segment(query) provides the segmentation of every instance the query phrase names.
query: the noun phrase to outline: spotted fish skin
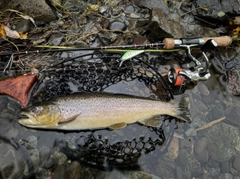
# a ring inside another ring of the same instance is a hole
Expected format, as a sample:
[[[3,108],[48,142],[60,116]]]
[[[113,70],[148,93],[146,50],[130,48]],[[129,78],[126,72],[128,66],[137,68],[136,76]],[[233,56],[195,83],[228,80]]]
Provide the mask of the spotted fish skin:
[[[27,112],[22,112],[29,117],[28,118],[19,120],[19,123],[27,127],[34,128],[54,129],[65,130],[78,130],[95,129],[106,128],[117,129],[122,128],[129,124],[137,122],[149,126],[157,127],[161,124],[159,116],[164,114],[179,118],[180,119],[189,122],[189,103],[188,96],[182,96],[178,101],[164,102],[127,95],[103,93],[78,93],[57,98],[51,101],[47,101],[42,104],[30,108]]]

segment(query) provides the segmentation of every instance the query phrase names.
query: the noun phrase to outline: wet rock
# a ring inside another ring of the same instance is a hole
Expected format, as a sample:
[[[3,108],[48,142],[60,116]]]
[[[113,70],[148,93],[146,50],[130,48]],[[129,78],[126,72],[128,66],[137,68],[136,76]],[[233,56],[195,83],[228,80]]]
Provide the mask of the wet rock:
[[[22,140],[21,139],[20,144],[26,147],[26,149],[33,149],[37,148],[38,140],[36,136],[30,135],[32,136],[27,137],[27,139]]]
[[[126,7],[125,7],[124,11],[126,11],[124,12],[129,14],[134,12],[135,10],[134,6],[130,5]]]
[[[24,162],[20,156],[14,151],[16,151],[12,146],[1,143],[0,146],[0,152],[1,150],[0,156],[1,160],[0,161],[0,168],[1,178],[10,178],[15,179],[24,177],[23,176],[24,166]]]
[[[209,1],[197,0],[195,1],[196,7],[204,7],[208,10],[205,10],[201,8],[196,9],[196,14],[197,14],[202,17],[207,17],[213,21],[214,19],[216,20],[215,23],[220,22],[218,21],[223,21],[227,18],[228,18],[227,16],[219,17],[219,12],[221,12],[225,14],[233,14],[233,12],[237,14],[240,12],[239,0],[224,0],[220,1],[216,0]]]
[[[182,179],[183,178],[182,173],[182,171],[180,167],[176,166],[175,175],[176,175],[176,179]]]
[[[72,179],[76,179],[81,178],[81,173],[82,169],[81,165],[76,161],[72,161],[74,162],[68,163],[65,165],[65,170],[64,177],[67,178]]]
[[[62,164],[66,163],[67,159],[67,156],[64,154],[60,152],[55,152],[53,157],[57,159],[57,164],[60,165],[64,165]]]
[[[151,179],[149,178],[154,179],[161,179],[160,177],[150,174],[147,173],[142,171],[130,171],[128,172],[124,172],[125,177],[123,178],[127,177],[125,178],[137,179],[141,178],[142,179]]]
[[[194,150],[196,154],[200,154],[206,147],[208,142],[206,137],[204,137],[200,139],[195,143]]]
[[[214,160],[219,162],[223,162],[231,159],[231,157],[235,156],[240,142],[240,138],[238,129],[230,125],[229,125],[222,122],[214,125],[209,128],[204,134],[208,139],[208,143],[207,147],[210,157]]]
[[[174,137],[173,138],[168,148],[168,151],[166,155],[167,156],[171,159],[173,160],[177,158],[179,154],[179,142],[178,138]]]
[[[219,179],[233,179],[233,175],[229,173],[222,173],[221,175],[220,173]]]
[[[114,42],[117,38],[117,34],[116,34],[112,32],[107,32],[105,33],[98,33],[98,37],[100,41],[103,45],[109,45]]]
[[[51,38],[50,38],[48,43],[50,44],[48,45],[59,46],[60,45],[63,39],[64,35],[60,33],[57,33],[53,35],[52,34]]]
[[[53,175],[51,179],[64,179],[64,176],[63,178],[65,171],[65,169],[64,165],[60,165],[58,166],[57,166],[53,172]],[[70,177],[66,177],[69,178],[70,179]]]
[[[195,99],[194,102],[195,100],[195,104],[201,112],[207,112],[208,110],[208,108],[205,103],[204,104],[201,100]]]
[[[178,156],[180,163],[184,166],[186,166],[188,164],[189,158],[189,157],[186,150],[182,149],[183,150],[180,150],[179,154],[179,158]]]
[[[140,0],[137,5],[141,7],[144,7],[150,9],[154,8],[158,8],[162,9],[164,13],[168,14],[169,12],[169,8],[166,3],[165,4],[163,0],[147,0],[149,1],[144,0]]]
[[[234,95],[240,95],[240,70],[232,70],[228,72],[228,83],[227,88],[231,94],[232,93]]]
[[[212,116],[214,120],[221,118],[221,117],[225,116],[225,112],[223,107],[215,107],[217,108],[212,108],[214,109],[210,112],[212,112]]]
[[[35,173],[38,169],[40,164],[40,158],[39,151],[36,149],[32,149],[31,151],[30,149],[29,155],[32,161],[34,168]]]
[[[34,27],[31,21],[29,20],[24,19],[18,23],[15,29],[16,31],[26,33],[26,32],[30,32],[33,28]]]
[[[198,88],[201,94],[205,96],[208,96],[210,93],[207,87],[203,82],[199,82],[198,84]]]
[[[179,38],[186,37],[186,32],[184,28],[178,23],[172,20],[169,20],[162,10],[158,8],[153,8],[151,12],[151,16],[149,25],[148,29],[152,38],[157,39],[161,39],[167,37]]]
[[[209,159],[209,154],[207,150],[205,149],[198,154],[196,154],[196,157],[200,163],[207,163]]]
[[[224,161],[226,162],[222,162],[220,165],[221,171],[221,173],[229,173],[230,170],[229,161]]]
[[[11,0],[3,0],[3,3],[1,7],[2,11],[4,9],[14,9],[24,13],[25,14],[32,17],[35,21],[36,20],[47,22],[57,19],[55,14],[48,4],[44,1],[46,0],[37,0],[39,1],[31,0],[17,0],[19,1]]]
[[[122,31],[126,30],[127,27],[125,23],[117,20],[115,21],[113,21],[110,23],[108,28],[111,30],[122,30]]]
[[[50,149],[48,147],[44,146],[42,146],[39,150],[40,155],[41,163],[44,163],[46,161],[50,154]]]
[[[240,156],[238,156],[234,159],[233,166],[236,170],[240,171]]]

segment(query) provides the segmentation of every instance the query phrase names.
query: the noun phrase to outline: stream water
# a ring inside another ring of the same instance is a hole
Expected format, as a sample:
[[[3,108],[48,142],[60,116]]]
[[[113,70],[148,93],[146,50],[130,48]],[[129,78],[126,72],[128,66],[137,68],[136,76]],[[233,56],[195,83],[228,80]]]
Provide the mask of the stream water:
[[[183,94],[188,94],[190,98],[190,105],[191,123],[184,123],[167,116],[161,116],[162,126],[157,128],[149,127],[138,124],[131,124],[120,130],[110,130],[106,129],[98,130],[74,131],[70,132],[32,129],[21,126],[18,122],[22,108],[17,101],[8,96],[0,95],[0,178],[61,179],[100,179],[104,178],[109,179],[150,179],[191,179],[195,178],[204,179],[240,179],[240,104],[239,97],[231,94],[228,90],[227,85],[228,81],[220,75],[227,75],[227,71],[233,68],[239,69],[239,47],[229,49],[219,49],[212,58],[210,67],[211,77],[205,81],[200,81],[190,89],[184,90],[186,86],[174,90],[174,99]],[[172,36],[177,38],[184,37],[217,36],[216,32],[208,27],[209,23],[204,26],[194,19],[195,11],[204,15],[208,12],[216,19],[218,10],[213,11],[198,7],[197,3],[188,3],[176,0],[172,1],[127,1],[107,0],[96,3],[91,1],[67,0],[63,2],[63,9],[59,11],[59,19],[44,26],[40,25],[29,33],[29,41],[33,44],[38,45],[86,47],[86,46],[144,44],[150,41],[155,42],[167,37]],[[159,100],[168,101],[171,97],[170,89],[164,78],[170,68],[182,65],[187,68],[193,64],[182,60],[186,57],[185,51],[150,54],[146,52],[123,63],[121,67],[119,66],[122,53],[93,52],[93,51],[38,54],[20,56],[15,58],[8,77],[1,73],[8,62],[9,57],[1,57],[0,80],[25,73],[38,72],[45,74],[39,80],[29,105],[41,101],[49,100],[60,95],[65,95],[76,92],[103,92],[129,94]],[[226,56],[225,61],[233,62],[222,68],[214,60],[220,56]],[[3,43],[4,49],[9,50],[12,45],[7,43]],[[238,7],[230,7],[231,3],[227,2],[229,11]],[[226,22],[228,10],[224,16]],[[219,7],[224,9],[221,1]],[[239,80],[237,76],[231,79]],[[47,31],[44,35],[41,33]],[[200,56],[196,53],[196,57]]]

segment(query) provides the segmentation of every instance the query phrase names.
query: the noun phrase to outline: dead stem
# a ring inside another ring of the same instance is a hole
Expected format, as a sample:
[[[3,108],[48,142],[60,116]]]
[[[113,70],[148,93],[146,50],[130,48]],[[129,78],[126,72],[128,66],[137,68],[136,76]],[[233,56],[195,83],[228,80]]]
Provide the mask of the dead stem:
[[[198,131],[206,129],[212,126],[213,125],[218,123],[225,119],[225,115],[224,117],[222,117],[216,120],[210,122],[192,131],[192,133],[194,133]]]

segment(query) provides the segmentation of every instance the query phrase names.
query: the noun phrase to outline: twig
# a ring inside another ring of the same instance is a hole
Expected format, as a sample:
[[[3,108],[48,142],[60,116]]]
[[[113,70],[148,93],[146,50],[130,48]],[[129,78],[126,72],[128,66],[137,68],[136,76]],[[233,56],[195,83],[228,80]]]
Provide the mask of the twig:
[[[198,131],[203,130],[210,127],[215,124],[220,122],[225,119],[225,115],[224,117],[222,117],[216,120],[210,122],[192,131],[192,133],[194,133]]]

